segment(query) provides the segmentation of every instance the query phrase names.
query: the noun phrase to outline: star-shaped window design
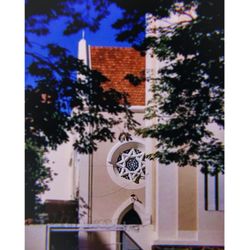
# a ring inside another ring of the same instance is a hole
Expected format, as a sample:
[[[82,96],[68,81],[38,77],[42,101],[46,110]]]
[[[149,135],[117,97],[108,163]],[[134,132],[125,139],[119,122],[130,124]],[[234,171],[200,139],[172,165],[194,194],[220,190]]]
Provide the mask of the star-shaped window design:
[[[141,179],[145,179],[145,154],[138,149],[132,148],[122,152],[119,156],[116,163],[116,167],[119,176],[128,180],[130,180],[138,184]]]

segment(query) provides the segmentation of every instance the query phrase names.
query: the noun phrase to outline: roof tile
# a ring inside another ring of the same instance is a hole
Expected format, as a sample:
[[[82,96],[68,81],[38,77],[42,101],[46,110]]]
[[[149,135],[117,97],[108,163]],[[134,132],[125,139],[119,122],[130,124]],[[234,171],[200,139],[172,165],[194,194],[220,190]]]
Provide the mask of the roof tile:
[[[145,57],[140,54],[139,52],[132,48],[108,47],[91,46],[91,63],[92,69],[98,70],[100,72],[110,80],[109,82],[105,83],[104,89],[113,88],[120,92],[124,92],[128,93],[129,97],[129,101],[131,105],[145,105],[145,81],[141,82],[139,85],[135,86],[126,79],[124,79],[127,74],[131,74],[138,77],[145,77]]]

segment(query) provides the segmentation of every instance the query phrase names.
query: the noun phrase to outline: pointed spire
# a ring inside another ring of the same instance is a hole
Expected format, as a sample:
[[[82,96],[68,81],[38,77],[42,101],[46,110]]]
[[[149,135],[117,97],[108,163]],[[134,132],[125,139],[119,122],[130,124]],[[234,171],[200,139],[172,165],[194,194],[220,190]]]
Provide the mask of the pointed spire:
[[[87,53],[88,48],[85,38],[85,32],[83,29],[81,35],[82,36],[78,44],[78,57],[79,59],[84,61],[85,63],[86,65],[88,61],[88,51]]]

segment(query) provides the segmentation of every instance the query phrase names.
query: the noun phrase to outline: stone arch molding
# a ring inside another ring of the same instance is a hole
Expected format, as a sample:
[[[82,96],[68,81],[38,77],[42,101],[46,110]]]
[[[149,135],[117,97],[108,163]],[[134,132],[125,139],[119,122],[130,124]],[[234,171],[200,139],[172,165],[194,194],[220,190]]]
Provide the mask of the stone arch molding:
[[[142,222],[142,225],[144,225],[147,223],[147,219],[144,206],[143,204],[131,198],[129,198],[120,205],[116,210],[112,218],[112,223],[115,224],[120,224],[120,222],[124,215],[132,208],[136,211],[140,218]]]
[[[119,224],[119,223],[125,214],[133,207],[134,210],[136,211],[140,218],[142,222],[142,225],[147,225],[147,218],[145,210],[144,205],[131,197],[130,197],[121,204],[116,210],[113,215],[112,220],[112,224]],[[117,244],[118,237],[117,232],[113,232],[115,231],[111,232],[111,243],[115,245]],[[112,250],[114,250],[113,247]]]
[[[119,142],[113,146],[108,155],[106,164],[108,173],[113,182],[122,187],[128,189],[137,189],[141,188],[145,186],[145,177],[146,167],[144,157],[145,147],[142,142],[137,140],[132,140],[134,141]],[[129,167],[124,165],[129,163]],[[126,178],[124,177],[126,174]]]

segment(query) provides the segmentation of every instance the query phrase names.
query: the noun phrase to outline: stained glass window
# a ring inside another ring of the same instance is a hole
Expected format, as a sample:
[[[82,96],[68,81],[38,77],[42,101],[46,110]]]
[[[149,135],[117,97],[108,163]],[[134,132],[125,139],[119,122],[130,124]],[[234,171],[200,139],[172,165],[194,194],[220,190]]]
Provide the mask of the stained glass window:
[[[116,163],[116,167],[119,176],[128,180],[130,180],[138,184],[140,180],[145,178],[145,156],[143,152],[138,149],[134,148],[132,148],[122,152],[119,156]]]

